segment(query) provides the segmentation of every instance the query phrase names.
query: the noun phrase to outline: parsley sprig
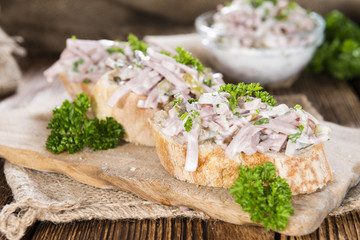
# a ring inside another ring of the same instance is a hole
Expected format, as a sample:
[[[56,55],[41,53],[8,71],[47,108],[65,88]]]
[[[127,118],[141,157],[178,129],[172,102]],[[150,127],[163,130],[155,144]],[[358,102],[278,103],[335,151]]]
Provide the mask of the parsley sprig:
[[[317,50],[312,60],[306,69],[313,73],[326,73],[340,80],[355,80],[359,79],[360,73],[360,27],[355,23],[338,11],[334,10],[326,16],[326,27],[325,32],[326,38],[324,42]]]
[[[226,84],[221,86],[219,92],[225,92],[229,93],[232,97],[228,97],[229,105],[231,110],[235,113],[236,113],[236,109],[235,108],[239,106],[238,102],[241,97],[246,97],[246,101],[250,101],[250,97],[260,98],[262,102],[266,103],[272,106],[276,105],[275,104],[275,101],[271,95],[267,92],[266,91],[262,91],[263,87],[260,86],[259,83],[250,83],[252,84],[239,83],[238,85],[230,84]]]
[[[173,56],[174,59],[178,62],[185,65],[190,65],[194,67],[198,72],[204,71],[205,68],[204,67],[200,61],[199,59],[193,57],[191,53],[187,51],[183,48],[182,47],[178,47],[175,49],[178,55]]]
[[[128,36],[128,42],[132,50],[134,51],[138,50],[144,52],[142,53],[146,54],[146,51],[149,45],[142,41],[138,39],[135,35],[130,33]]]
[[[276,175],[276,172],[274,164],[267,162],[253,168],[240,165],[240,170],[238,178],[230,189],[230,193],[235,196],[235,201],[240,204],[243,210],[250,213],[251,219],[254,222],[259,222],[263,223],[265,228],[268,230],[272,229],[276,231],[280,231],[285,229],[288,223],[288,219],[294,212],[291,202],[292,193],[286,180]]]
[[[47,139],[46,144],[46,148],[53,153],[60,153],[67,150],[69,153],[73,153],[82,149],[86,146],[94,149],[94,150],[103,150],[115,147],[118,143],[120,138],[124,137],[124,128],[111,117],[106,118],[106,120],[100,120],[96,118],[92,119],[89,119],[86,114],[90,106],[90,102],[88,96],[82,93],[76,96],[78,98],[71,103],[67,100],[64,101],[61,107],[58,107],[53,110],[53,116],[48,124],[47,128],[51,129],[51,133]]]

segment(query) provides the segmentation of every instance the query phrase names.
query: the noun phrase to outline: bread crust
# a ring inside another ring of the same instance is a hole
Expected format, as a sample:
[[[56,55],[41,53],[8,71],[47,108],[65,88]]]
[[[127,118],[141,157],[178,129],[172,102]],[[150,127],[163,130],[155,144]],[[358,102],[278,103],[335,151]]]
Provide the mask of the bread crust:
[[[112,117],[117,121],[122,124],[125,130],[125,140],[137,144],[148,146],[155,146],[152,130],[148,119],[153,117],[155,113],[158,109],[152,109],[138,108],[137,104],[139,100],[146,100],[146,96],[138,95],[132,92],[131,92],[120,99],[118,103],[112,108],[106,104],[112,95],[120,86],[111,79],[118,73],[117,69],[112,71],[107,73],[102,76],[95,86],[91,103],[93,111],[96,117],[100,119],[104,119],[107,117]]]
[[[72,99],[74,100],[78,94],[83,93],[87,94],[90,99],[91,99],[92,93],[96,83],[92,82],[86,83],[80,82],[68,81],[68,80],[67,76],[63,73],[59,73],[59,77],[61,80],[66,90]]]
[[[282,153],[268,153],[270,154],[256,153],[250,156],[243,153],[238,153],[233,160],[226,158],[224,149],[213,143],[207,143],[199,145],[198,169],[193,172],[188,172],[184,170],[186,158],[186,144],[181,144],[173,137],[168,137],[161,133],[159,123],[152,121],[151,125],[153,130],[156,143],[157,152],[161,163],[169,173],[178,179],[192,183],[209,186],[229,188],[238,177],[240,164],[247,166],[254,166],[266,162],[273,162],[279,176],[286,179],[294,195],[298,194],[311,193],[324,186],[333,179],[333,175],[326,157],[323,144],[317,145],[313,147],[301,150],[293,157],[289,157]]]

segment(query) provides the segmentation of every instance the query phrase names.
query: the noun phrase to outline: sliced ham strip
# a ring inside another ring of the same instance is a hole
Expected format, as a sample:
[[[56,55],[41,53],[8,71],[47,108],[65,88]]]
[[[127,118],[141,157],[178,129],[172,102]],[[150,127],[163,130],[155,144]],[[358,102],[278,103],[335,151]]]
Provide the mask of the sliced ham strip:
[[[186,160],[184,170],[187,171],[191,172],[196,171],[196,170],[198,166],[198,139],[200,130],[200,126],[196,125],[195,123],[192,129],[187,135],[187,143]]]
[[[168,81],[172,83],[181,90],[186,90],[187,88],[182,78],[179,76],[171,72],[160,64],[149,61],[145,61],[144,64],[150,67],[160,74],[164,76]]]
[[[296,133],[298,129],[293,125],[283,121],[276,119],[271,119],[270,121],[269,119],[269,124],[265,124],[259,125],[259,128],[267,128],[272,130],[276,132],[283,133],[288,135]]]

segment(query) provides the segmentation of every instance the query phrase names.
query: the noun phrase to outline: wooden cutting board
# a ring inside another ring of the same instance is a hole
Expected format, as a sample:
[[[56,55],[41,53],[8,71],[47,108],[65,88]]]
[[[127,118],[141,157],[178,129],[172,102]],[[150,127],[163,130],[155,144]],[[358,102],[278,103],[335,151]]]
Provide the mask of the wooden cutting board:
[[[253,224],[249,217],[233,199],[227,189],[201,186],[180,181],[174,178],[165,171],[159,161],[154,148],[137,146],[123,142],[116,149],[94,152],[88,149],[74,154],[63,153],[56,155],[49,152],[45,149],[45,142],[50,130],[46,130],[47,123],[52,115],[52,110],[56,105],[60,105],[68,96],[59,84],[50,84],[39,88],[37,94],[30,97],[25,101],[13,101],[13,109],[4,108],[0,105],[0,156],[13,163],[26,167],[43,171],[52,171],[62,173],[84,183],[98,187],[115,187],[132,192],[145,199],[167,205],[184,206],[200,210],[217,219],[236,224]],[[296,196],[291,200],[295,210],[295,214],[291,216],[289,226],[281,233],[289,235],[304,235],[316,230],[329,212],[340,205],[348,189],[353,186],[359,181],[360,171],[360,159],[358,153],[360,130],[343,127],[330,123],[325,123],[332,128],[332,139],[325,146],[335,179],[322,190],[312,194]],[[297,98],[304,107],[309,103],[302,96],[292,97],[286,98],[282,97],[282,101],[292,101]]]

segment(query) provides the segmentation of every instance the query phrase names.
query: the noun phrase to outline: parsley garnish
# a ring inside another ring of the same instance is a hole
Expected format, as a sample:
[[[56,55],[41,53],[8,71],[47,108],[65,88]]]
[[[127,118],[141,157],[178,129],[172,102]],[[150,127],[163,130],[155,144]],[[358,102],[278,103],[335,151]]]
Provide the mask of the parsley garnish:
[[[240,170],[239,175],[233,186],[229,189],[230,193],[235,196],[235,201],[240,204],[243,210],[250,213],[251,219],[254,222],[259,222],[263,223],[265,228],[268,230],[272,229],[276,231],[284,230],[288,223],[288,219],[294,212],[291,202],[292,193],[286,180],[278,176],[276,178],[276,170],[274,164],[269,162],[267,162],[256,166],[253,168],[241,165],[239,167]]]
[[[72,35],[71,39],[74,40],[76,40],[78,38],[74,35]]]
[[[195,118],[199,116],[200,116],[199,112],[198,112],[194,110],[193,109],[191,114],[190,116],[188,112],[183,113],[180,117],[181,122],[182,121],[185,121],[184,123],[184,127],[187,132],[191,131],[191,130],[193,126],[193,118]],[[185,120],[186,118],[186,121]]]
[[[295,111],[296,110],[298,110],[302,109],[302,106],[298,104],[294,106]]]
[[[273,3],[275,5],[277,4],[277,0],[248,0],[246,1],[250,2],[253,7],[256,8],[262,5],[265,1],[269,1]]]
[[[192,98],[188,100],[188,104],[189,102],[190,104],[194,102],[198,102],[198,99],[196,98],[194,99]]]
[[[178,98],[177,99],[173,101],[173,106],[178,105],[176,104],[181,104],[182,100],[180,97]]]
[[[79,72],[79,68],[78,70],[79,65],[83,64],[85,62],[83,61],[85,60],[81,59],[77,61],[76,60],[73,64],[73,68],[72,71],[75,72]]]
[[[124,128],[112,118],[108,117],[104,120],[100,120],[96,118],[92,119],[89,119],[86,114],[90,106],[90,102],[88,96],[82,93],[76,96],[78,98],[71,103],[67,100],[64,101],[61,107],[58,107],[53,110],[53,115],[48,124],[47,129],[51,129],[51,133],[47,139],[46,144],[46,148],[53,153],[60,153],[67,150],[69,153],[73,153],[82,149],[87,146],[93,148],[93,150],[103,150],[115,147],[118,143],[120,138],[124,137]]]
[[[254,121],[254,125],[258,125],[267,124],[269,123],[269,119],[267,118],[264,118],[260,119],[255,122]]]
[[[298,128],[299,131],[297,133],[291,134],[289,136],[289,140],[290,140],[294,143],[296,143],[296,141],[302,133],[302,132],[304,128],[304,127],[303,125],[299,125]]]
[[[124,50],[121,48],[116,46],[112,46],[114,47],[109,48],[106,50],[109,54],[116,53],[120,53],[124,54]]]
[[[208,79],[204,79],[203,82],[204,84],[210,87],[214,85],[212,82],[212,79],[210,78],[206,78]]]
[[[334,10],[326,16],[326,25],[325,34],[326,38],[324,42],[317,50],[312,60],[307,68],[310,72],[317,73],[326,73],[340,80],[346,80],[359,79],[360,73],[360,27],[355,23],[338,11]]]
[[[250,99],[249,97],[253,97],[260,98],[262,102],[264,102],[274,107],[275,101],[273,98],[269,93],[265,91],[260,91],[264,88],[259,85],[259,83],[250,83],[252,84],[239,83],[238,85],[230,84],[226,84],[221,86],[219,92],[226,92],[230,94],[232,96],[227,98],[229,102],[230,109],[235,113],[236,113],[236,109],[235,108],[239,106],[238,101],[241,97],[246,97],[247,101],[251,100]]]
[[[130,33],[128,36],[128,42],[133,51],[134,51],[138,50],[143,52],[145,54],[148,47],[148,44],[144,43],[144,42],[139,40],[135,35]]]
[[[275,19],[279,20],[283,20],[287,18],[296,7],[298,6],[297,3],[290,1],[288,7],[281,8],[278,15],[275,16]]]
[[[178,47],[174,50],[179,54],[172,57],[178,62],[185,65],[190,65],[194,67],[198,72],[200,72],[204,70],[204,67],[200,61],[192,56],[192,54],[188,52],[183,48],[182,47]]]
[[[180,118],[183,122],[186,118],[186,120],[184,124],[185,131],[188,132],[192,129],[193,123],[193,121],[191,117],[189,115],[188,117],[188,112],[183,113]]]
[[[92,82],[89,78],[84,78],[82,81],[83,83],[88,84]]]
[[[169,52],[162,50],[161,49],[160,53],[165,55],[170,56],[171,55],[170,52]]]

